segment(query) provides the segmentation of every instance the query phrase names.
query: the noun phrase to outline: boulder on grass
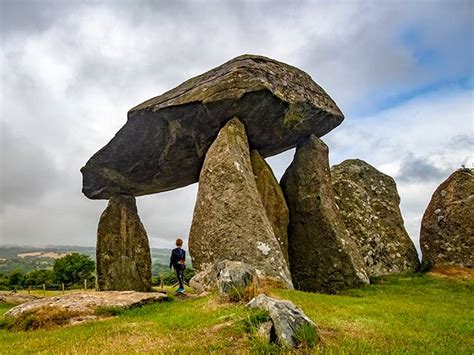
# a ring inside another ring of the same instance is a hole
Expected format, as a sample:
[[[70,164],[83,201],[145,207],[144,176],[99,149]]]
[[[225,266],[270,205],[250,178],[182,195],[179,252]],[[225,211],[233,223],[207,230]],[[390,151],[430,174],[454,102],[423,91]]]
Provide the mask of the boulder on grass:
[[[423,255],[423,263],[433,266],[455,266],[469,268],[474,268],[474,169],[464,168],[456,171],[436,189],[423,216],[420,235],[420,244]]]
[[[378,170],[364,161],[357,159],[350,159],[332,167],[331,176],[335,194],[336,204],[346,227],[356,244],[363,257],[369,276],[378,276],[395,273],[412,272],[416,271],[420,265],[416,249],[404,226],[404,222],[399,207],[400,199],[394,179]]]
[[[319,332],[316,324],[305,315],[303,311],[294,305],[291,301],[274,299],[263,294],[260,294],[248,303],[246,307],[258,309],[268,312],[270,318],[273,325],[273,327],[264,326],[264,329],[258,330],[261,332],[265,329],[269,332],[267,339],[271,339],[271,331],[275,334],[279,344],[290,347],[296,347],[305,340],[316,343],[319,341]]]
[[[244,299],[247,287],[250,287],[254,282],[256,275],[255,269],[245,263],[234,261],[230,261],[226,260],[217,264],[217,286],[220,296],[235,301],[239,301]]]

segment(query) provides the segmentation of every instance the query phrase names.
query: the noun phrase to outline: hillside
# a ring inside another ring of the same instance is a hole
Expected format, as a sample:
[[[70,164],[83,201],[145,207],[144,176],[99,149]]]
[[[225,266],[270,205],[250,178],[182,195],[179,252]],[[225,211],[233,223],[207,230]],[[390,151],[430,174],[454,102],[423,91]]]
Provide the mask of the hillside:
[[[25,246],[0,246],[0,273],[8,273],[14,270],[20,270],[26,273],[35,269],[51,268],[57,258],[68,253],[75,252],[88,255],[95,260],[95,247],[67,246],[33,247]],[[151,251],[152,262],[156,271],[166,269],[169,262],[170,249],[152,248]],[[188,259],[188,266],[191,266]]]
[[[338,295],[327,295],[284,290],[271,290],[274,296],[291,300],[319,325],[323,343],[311,350],[311,353],[411,353],[470,354],[474,352],[474,308],[472,302],[474,282],[471,278],[458,279],[430,274],[380,278],[374,284],[361,289],[347,291]],[[141,308],[122,312],[119,316],[111,319],[49,330],[12,332],[0,328],[0,344],[3,354],[13,354],[37,352],[60,353],[96,353],[100,352],[129,353],[141,352],[156,353],[227,353],[231,348],[234,353],[277,353],[285,351],[277,347],[264,344],[257,339],[249,326],[249,313],[244,306],[222,302],[214,294],[203,298],[176,299],[170,302],[145,306]],[[12,306],[1,305],[0,311],[4,312]],[[301,354],[310,349],[300,349]]]

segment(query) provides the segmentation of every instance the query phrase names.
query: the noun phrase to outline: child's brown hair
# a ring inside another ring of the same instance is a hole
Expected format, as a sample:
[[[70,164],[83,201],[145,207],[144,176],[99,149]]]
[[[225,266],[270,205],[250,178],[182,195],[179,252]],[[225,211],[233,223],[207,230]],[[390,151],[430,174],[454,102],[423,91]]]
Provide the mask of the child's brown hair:
[[[177,239],[176,240],[176,244],[175,242],[176,246],[177,246],[179,247],[183,245],[183,240],[179,238]]]

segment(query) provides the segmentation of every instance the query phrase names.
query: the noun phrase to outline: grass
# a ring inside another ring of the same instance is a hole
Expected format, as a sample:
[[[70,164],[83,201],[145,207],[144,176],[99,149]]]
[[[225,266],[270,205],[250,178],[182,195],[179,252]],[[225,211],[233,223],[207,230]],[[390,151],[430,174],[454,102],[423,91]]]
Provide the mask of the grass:
[[[474,350],[474,315],[473,302],[474,281],[426,275],[405,276],[380,278],[374,284],[358,290],[351,290],[339,295],[328,295],[273,289],[273,295],[293,301],[319,326],[322,342],[313,349],[304,348],[296,351],[302,353],[351,354],[384,353],[441,354],[472,354]],[[158,303],[140,308],[120,311],[117,317],[99,321],[48,330],[41,329],[27,332],[16,332],[0,329],[0,353],[5,354],[16,354],[36,352],[53,353],[97,353],[101,352],[120,353],[150,352],[155,353],[283,353],[287,350],[263,343],[249,330],[249,323],[254,326],[265,320],[265,314],[253,314],[242,305],[220,302],[215,294],[203,298],[175,299],[171,302]],[[0,305],[0,314],[9,309],[10,305]]]

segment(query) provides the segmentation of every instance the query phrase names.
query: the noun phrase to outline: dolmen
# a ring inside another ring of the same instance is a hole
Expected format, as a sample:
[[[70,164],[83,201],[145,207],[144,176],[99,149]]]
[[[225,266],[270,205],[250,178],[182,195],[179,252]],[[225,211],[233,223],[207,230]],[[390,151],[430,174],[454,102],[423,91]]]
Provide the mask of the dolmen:
[[[189,247],[193,265],[197,271],[196,281],[208,280],[220,261],[239,262],[248,266],[258,279],[268,279],[284,287],[311,291],[332,292],[369,283],[368,272],[355,240],[345,226],[336,204],[328,161],[328,148],[319,138],[342,123],[344,116],[333,100],[309,75],[295,67],[262,56],[244,55],[227,62],[131,109],[126,123],[109,143],[92,156],[83,168],[83,192],[89,199],[108,199],[110,203],[100,219],[97,237],[97,264],[98,290],[147,290],[151,284],[151,260],[146,232],[138,216],[135,197],[176,189],[200,181],[189,239]],[[297,147],[294,160],[279,185],[265,158]]]

